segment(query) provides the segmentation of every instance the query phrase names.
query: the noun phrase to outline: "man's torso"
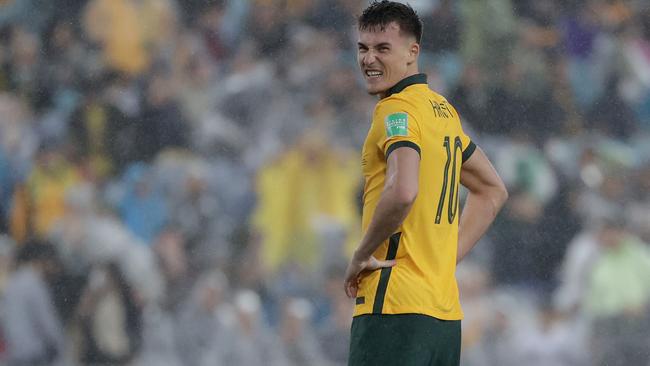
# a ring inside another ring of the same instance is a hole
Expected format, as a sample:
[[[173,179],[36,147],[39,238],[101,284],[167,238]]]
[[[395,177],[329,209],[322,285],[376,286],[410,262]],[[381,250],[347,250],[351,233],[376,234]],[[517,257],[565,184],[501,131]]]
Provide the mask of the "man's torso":
[[[459,184],[461,163],[473,152],[474,146],[462,130],[458,114],[444,98],[429,89],[424,75],[420,74],[405,79],[393,88],[395,92],[380,101],[375,109],[372,124],[363,148],[362,158],[363,172],[365,179],[363,215],[363,231],[367,230],[384,187],[388,155],[398,147],[409,147],[420,151],[419,191],[408,215],[396,233],[376,250],[374,256],[379,259],[396,259],[396,266],[362,276],[354,316],[371,313],[380,314],[419,313],[447,320],[456,320],[462,318],[455,276],[459,212]]]

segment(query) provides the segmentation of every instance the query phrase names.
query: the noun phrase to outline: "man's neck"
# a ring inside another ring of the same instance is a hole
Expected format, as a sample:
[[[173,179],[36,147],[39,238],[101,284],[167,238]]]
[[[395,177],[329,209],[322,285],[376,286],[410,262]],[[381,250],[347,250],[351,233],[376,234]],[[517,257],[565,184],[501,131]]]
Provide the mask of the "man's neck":
[[[387,97],[391,90],[403,80],[414,75],[420,74],[417,68],[413,71],[409,71],[400,79],[393,85],[389,88],[383,92],[379,93],[379,99],[383,99]]]

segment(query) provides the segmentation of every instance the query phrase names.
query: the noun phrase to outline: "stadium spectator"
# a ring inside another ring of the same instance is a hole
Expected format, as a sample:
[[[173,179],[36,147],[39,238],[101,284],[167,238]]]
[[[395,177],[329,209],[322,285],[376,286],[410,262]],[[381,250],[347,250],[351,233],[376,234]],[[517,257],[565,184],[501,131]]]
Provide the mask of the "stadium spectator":
[[[167,204],[159,187],[154,179],[153,173],[151,167],[143,163],[137,163],[130,166],[126,171],[123,178],[123,183],[125,192],[119,203],[119,208],[123,221],[128,229],[147,244],[150,246],[161,232],[167,220]]]
[[[8,280],[3,297],[3,331],[7,345],[7,359],[8,365],[54,365],[63,360],[66,344],[65,331],[55,307],[48,283],[53,271],[56,254],[55,249],[50,243],[31,241],[22,246],[17,255],[17,268]]]
[[[226,356],[226,360],[225,364],[240,365],[256,365],[263,364],[271,366],[279,366],[288,364],[287,356],[284,349],[281,347],[279,339],[272,334],[262,316],[262,311],[260,298],[256,293],[250,290],[241,290],[234,296],[234,303],[236,315],[236,321],[235,326],[230,335],[234,341]]]
[[[650,320],[649,312],[650,304],[650,247],[629,233],[619,215],[604,222],[598,236],[601,254],[595,261],[589,274],[585,298],[585,309],[593,319],[592,338],[595,346],[591,361],[595,364],[625,365],[630,364],[644,365],[650,361],[650,356],[647,352],[647,345],[650,340],[646,330]]]
[[[185,303],[181,305],[178,320],[178,326],[176,334],[179,352],[184,365],[190,366],[213,365],[224,364],[226,355],[231,345],[230,332],[234,324],[234,310],[228,302],[229,290],[226,276],[221,271],[213,270],[201,275],[195,284],[190,295]]]
[[[171,77],[165,72],[155,72],[148,81],[146,88],[145,99],[142,114],[135,131],[137,144],[136,154],[141,161],[152,161],[158,153],[167,148],[181,148],[187,145],[187,126],[176,99],[176,87],[173,83]]]
[[[12,233],[18,241],[23,241],[32,236],[39,238],[46,238],[55,223],[65,215],[65,193],[81,181],[81,177],[76,167],[67,160],[62,146],[56,141],[43,141],[40,147],[36,159],[36,164],[25,182],[18,184],[14,192],[11,222],[12,226]]]
[[[324,365],[326,361],[323,355],[314,330],[311,324],[311,319],[313,315],[313,307],[309,301],[303,298],[288,298],[282,308],[282,318],[279,325],[279,335],[280,341],[288,360],[287,365],[295,365],[295,366],[307,364],[318,365]]]
[[[82,342],[79,353],[81,363],[85,365],[105,364],[120,365],[128,365],[137,353],[141,344],[142,330],[142,311],[129,284],[116,263],[112,262],[104,266],[95,266],[91,271],[87,285],[82,294],[79,306],[77,310],[82,338]]]
[[[332,365],[347,365],[347,356],[349,352],[351,317],[353,307],[344,294],[340,290],[340,284],[343,279],[343,275],[344,271],[340,264],[327,269],[324,286],[327,298],[327,307],[326,316],[320,321],[320,325],[317,330],[318,338],[323,355]]]
[[[145,36],[141,27],[139,15],[136,2],[131,0],[91,0],[86,3],[83,13],[82,25],[86,37],[101,50],[103,63],[110,69],[136,76],[143,72],[151,63],[150,55],[147,53]]]
[[[103,89],[96,86],[105,84],[98,81],[87,81],[83,92],[84,96],[79,107],[70,118],[69,132],[70,140],[75,148],[77,157],[89,176],[100,183],[110,176],[114,174],[119,163],[121,152],[115,148],[124,148],[123,144],[117,143],[124,130],[129,128],[129,121],[126,116],[113,106],[106,103],[102,97]]]
[[[289,149],[272,164],[260,171],[258,181],[259,204],[255,214],[256,229],[261,233],[262,247],[262,259],[265,267],[272,273],[282,270],[284,266],[296,264],[306,273],[313,273],[321,269],[328,259],[323,257],[329,244],[340,248],[331,252],[337,257],[343,255],[343,244],[355,233],[353,225],[357,223],[354,199],[357,190],[358,178],[353,160],[343,151],[333,151],[326,148],[328,144],[324,134],[318,130],[306,131],[293,147]],[[325,230],[341,232],[340,243],[327,243]]]

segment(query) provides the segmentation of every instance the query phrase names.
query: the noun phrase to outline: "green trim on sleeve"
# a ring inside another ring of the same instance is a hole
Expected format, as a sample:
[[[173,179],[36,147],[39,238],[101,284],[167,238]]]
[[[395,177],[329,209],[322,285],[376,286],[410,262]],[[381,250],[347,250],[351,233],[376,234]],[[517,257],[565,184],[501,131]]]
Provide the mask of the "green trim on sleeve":
[[[475,145],[473,141],[470,141],[469,145],[467,147],[462,153],[462,161],[463,163],[467,161],[469,159],[476,149],[477,146]]]
[[[401,140],[403,141],[398,141],[391,144],[388,148],[386,152],[386,161],[392,152],[398,148],[403,147],[408,147],[414,149],[418,154],[421,158],[421,150],[419,146],[415,143],[410,141],[405,141]]]

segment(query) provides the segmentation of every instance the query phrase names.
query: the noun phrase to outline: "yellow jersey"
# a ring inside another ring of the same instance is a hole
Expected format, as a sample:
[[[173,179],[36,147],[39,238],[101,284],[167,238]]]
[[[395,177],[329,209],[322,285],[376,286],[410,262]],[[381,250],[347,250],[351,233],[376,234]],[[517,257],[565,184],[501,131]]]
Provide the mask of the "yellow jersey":
[[[354,315],[371,314],[394,314],[413,313],[422,314],[445,320],[458,320],[463,318],[455,275],[458,239],[459,203],[459,185],[461,164],[469,158],[477,147],[463,131],[458,114],[454,108],[445,98],[429,89],[425,74],[416,74],[402,80],[388,91],[387,96],[379,101],[374,111],[372,123],[362,150],[362,164],[365,181],[363,201],[362,229],[364,234],[370,223],[384,187],[388,155],[398,147],[414,148],[420,155],[418,194],[408,215],[396,232],[373,253],[377,259],[396,259],[396,265],[362,275],[358,291]]]

